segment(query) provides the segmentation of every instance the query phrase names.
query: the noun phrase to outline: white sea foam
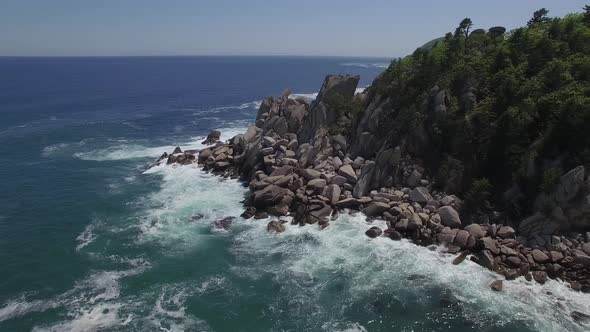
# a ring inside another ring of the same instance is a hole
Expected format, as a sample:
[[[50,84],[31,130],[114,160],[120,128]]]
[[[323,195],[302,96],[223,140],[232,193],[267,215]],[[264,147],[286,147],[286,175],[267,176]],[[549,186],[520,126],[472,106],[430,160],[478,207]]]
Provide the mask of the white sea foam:
[[[203,171],[194,165],[188,166],[161,165],[150,170],[149,173],[156,173],[163,177],[160,190],[147,197],[143,203],[146,207],[139,226],[142,234],[139,241],[157,241],[165,245],[172,250],[184,248],[188,249],[206,241],[211,237],[201,234],[208,229],[213,221],[228,216],[238,216],[242,211],[239,203],[243,198],[244,188],[240,186],[236,180],[226,179],[214,176]],[[198,214],[205,216],[201,220],[192,221],[191,216]]]
[[[453,313],[460,319],[468,319],[482,328],[489,325],[500,326],[512,323],[524,324],[536,331],[582,331],[590,327],[578,325],[570,315],[575,311],[590,313],[590,303],[586,295],[572,291],[560,282],[550,281],[544,285],[528,282],[524,278],[504,283],[504,291],[500,293],[493,292],[488,285],[500,276],[479,266],[468,260],[458,266],[452,265],[453,256],[443,254],[440,248],[434,251],[416,246],[408,241],[392,241],[387,238],[368,239],[363,233],[369,226],[360,215],[355,217],[344,215],[323,231],[315,227],[289,226],[284,234],[271,236],[265,230],[265,225],[256,223],[247,231],[239,235],[235,254],[255,264],[235,266],[236,274],[254,276],[269,272],[282,284],[281,291],[277,298],[290,299],[290,307],[298,316],[313,315],[323,318],[342,316],[342,310],[364,300],[392,297],[397,298],[402,306],[407,301],[430,302],[422,296],[433,296],[436,290],[444,290],[457,299],[460,309]],[[341,300],[336,297],[331,309],[321,305],[320,298],[339,282],[345,290]],[[268,257],[281,256],[281,263],[268,263]],[[375,321],[374,324],[386,324],[389,322]],[[376,222],[381,228],[386,226],[381,222]],[[434,321],[441,317],[426,317]],[[364,326],[368,331],[372,326]]]
[[[41,156],[45,158],[51,157],[55,155],[63,154],[77,150],[86,145],[87,140],[83,140],[78,142],[66,142],[49,145],[43,148],[41,152]]]
[[[74,157],[84,160],[99,161],[104,161],[123,160],[145,158],[157,158],[164,152],[171,153],[179,145],[183,150],[200,149],[206,147],[201,143],[206,136],[198,136],[185,141],[178,142],[177,144],[160,146],[146,146],[137,142],[132,142],[125,140],[114,141],[111,146],[102,149],[73,153]],[[236,134],[245,132],[246,128],[219,128],[222,133],[221,140],[226,140],[236,135]]]
[[[76,283],[73,288],[52,298],[43,300],[27,300],[24,295],[20,298],[8,301],[0,310],[0,322],[34,312],[43,312],[49,309],[64,307],[67,312],[67,319],[53,324],[35,327],[32,331],[70,331],[75,332],[94,331],[124,324],[128,317],[122,316],[120,312],[124,305],[118,301],[120,296],[120,279],[138,274],[149,268],[149,264],[144,261],[132,260],[132,269],[117,271],[101,271],[93,273],[86,278]]]
[[[76,247],[76,251],[79,251],[85,247],[90,244],[96,239],[96,235],[94,232],[96,226],[94,224],[91,224],[87,225],[83,232],[75,239],[78,243]]]
[[[217,113],[229,110],[234,110],[238,109],[239,110],[250,109],[257,110],[260,106],[262,102],[261,100],[257,100],[255,101],[249,102],[238,105],[222,106],[213,108],[198,114],[209,113]]]

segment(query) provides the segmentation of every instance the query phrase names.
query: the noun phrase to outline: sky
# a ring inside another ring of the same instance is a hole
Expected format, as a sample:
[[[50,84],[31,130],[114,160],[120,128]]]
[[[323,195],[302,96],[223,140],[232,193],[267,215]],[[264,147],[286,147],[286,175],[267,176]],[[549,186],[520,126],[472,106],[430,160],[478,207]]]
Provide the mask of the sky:
[[[463,18],[470,17],[474,23],[474,28],[488,28],[498,24],[509,29],[524,25],[535,10],[544,7],[550,10],[550,16],[561,16],[573,12],[580,12],[582,7],[590,1],[570,0],[404,0],[289,0],[102,0],[0,0],[0,56],[110,56],[133,55],[295,55],[396,57],[410,54],[419,46],[454,29]]]

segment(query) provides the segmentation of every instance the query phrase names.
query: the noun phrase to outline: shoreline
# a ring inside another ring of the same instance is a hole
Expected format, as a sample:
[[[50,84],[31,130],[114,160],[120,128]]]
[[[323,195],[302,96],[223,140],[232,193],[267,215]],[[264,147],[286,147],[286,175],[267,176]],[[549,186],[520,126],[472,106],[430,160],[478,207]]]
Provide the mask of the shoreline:
[[[366,235],[371,238],[382,236],[395,240],[406,238],[419,246],[443,245],[448,254],[458,254],[452,264],[460,264],[470,255],[472,261],[511,280],[521,276],[542,284],[549,278],[567,281],[572,290],[590,293],[590,238],[584,239],[581,233],[575,236],[551,235],[545,243],[529,247],[513,227],[499,223],[468,224],[461,220],[462,200],[456,196],[436,191],[419,160],[412,159],[411,155],[401,153],[399,147],[379,151],[374,158],[351,157],[352,146],[343,135],[329,133],[327,120],[332,116],[324,103],[336,93],[354,96],[359,77],[345,76],[327,76],[315,101],[291,97],[288,89],[279,98],[266,98],[259,109],[255,125],[249,127],[245,133],[237,135],[225,143],[219,141],[220,131],[212,131],[203,143],[211,145],[201,150],[182,151],[179,147],[170,154],[164,153],[154,165],[162,163],[183,165],[196,163],[205,170],[219,176],[240,178],[250,190],[244,202],[245,210],[241,217],[260,219],[277,216],[267,224],[267,231],[281,233],[285,228],[282,216],[293,216],[291,224],[306,225],[318,224],[321,229],[328,227],[338,214],[346,210],[362,212],[368,220]],[[393,184],[376,188],[373,181],[378,173],[389,173],[392,164],[405,179],[402,186]],[[370,225],[373,219],[386,220],[387,229]],[[502,280],[496,280],[489,287],[501,292]],[[229,227],[231,221],[220,220],[219,227]]]

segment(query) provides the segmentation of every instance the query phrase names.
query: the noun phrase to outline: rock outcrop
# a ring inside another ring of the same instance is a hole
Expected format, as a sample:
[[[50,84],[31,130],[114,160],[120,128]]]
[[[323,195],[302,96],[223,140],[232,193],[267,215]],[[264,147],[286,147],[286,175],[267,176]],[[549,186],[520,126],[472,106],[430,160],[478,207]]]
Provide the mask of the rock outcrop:
[[[345,209],[362,211],[369,219],[385,219],[387,229],[367,225],[366,235],[371,238],[384,236],[396,241],[406,237],[419,245],[443,245],[448,253],[461,253],[452,263],[459,264],[468,257],[478,264],[502,274],[509,280],[522,276],[544,283],[547,278],[559,278],[570,282],[573,288],[590,292],[590,233],[584,234],[570,231],[590,229],[590,200],[585,169],[580,165],[561,177],[554,192],[540,197],[539,204],[546,207],[518,223],[494,222],[490,219],[480,224],[464,217],[462,201],[446,189],[457,187],[462,172],[451,167],[444,190],[436,190],[436,182],[420,159],[413,156],[429,142],[417,133],[395,146],[380,133],[383,110],[392,107],[392,101],[378,96],[368,100],[362,113],[348,135],[330,135],[329,127],[337,123],[336,115],[329,105],[330,99],[338,95],[349,98],[354,95],[359,76],[339,76],[326,77],[316,100],[310,103],[304,99],[291,97],[288,90],[278,97],[265,98],[258,111],[255,123],[244,133],[231,138],[228,142],[219,142],[220,133],[212,131],[205,141],[209,146],[196,153],[178,148],[170,154],[164,153],[154,164],[197,164],[205,170],[221,176],[239,178],[248,185],[249,193],[244,201],[246,209],[241,217],[259,219],[271,216],[290,216],[292,224],[328,227],[337,214]],[[443,114],[448,111],[449,99],[446,91],[436,87],[431,90],[427,107],[432,114]],[[267,225],[269,232],[280,233],[286,230],[286,222],[274,220]],[[216,226],[227,230],[231,222],[221,220]],[[494,282],[492,289],[502,290],[502,282]]]

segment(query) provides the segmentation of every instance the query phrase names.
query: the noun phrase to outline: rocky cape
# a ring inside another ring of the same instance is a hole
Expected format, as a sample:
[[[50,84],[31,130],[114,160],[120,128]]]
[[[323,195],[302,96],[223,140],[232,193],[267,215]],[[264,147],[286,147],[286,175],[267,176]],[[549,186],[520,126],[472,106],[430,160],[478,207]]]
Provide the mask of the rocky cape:
[[[554,207],[550,212],[540,208],[526,219],[513,221],[499,218],[501,212],[490,215],[484,223],[476,223],[463,217],[461,199],[450,192],[437,191],[431,172],[414,154],[417,146],[423,146],[427,141],[421,131],[413,132],[399,142],[390,142],[378,134],[380,116],[388,101],[362,93],[356,97],[363,105],[362,113],[354,120],[338,111],[329,103],[337,96],[350,100],[354,96],[359,80],[359,76],[331,75],[326,77],[316,99],[312,101],[291,95],[288,90],[278,97],[268,97],[262,103],[256,115],[255,125],[226,142],[219,141],[220,131],[212,131],[203,143],[211,146],[198,151],[182,151],[179,147],[170,154],[164,153],[154,165],[163,163],[184,165],[196,163],[205,170],[220,176],[238,178],[248,185],[249,191],[244,201],[245,210],[241,217],[259,219],[276,216],[268,225],[269,232],[283,232],[286,222],[279,217],[291,215],[293,225],[327,228],[338,214],[362,212],[367,216],[367,236],[371,238],[382,236],[395,240],[406,238],[421,246],[442,245],[450,254],[458,254],[453,264],[459,264],[467,258],[502,275],[507,281],[521,276],[544,284],[548,278],[560,279],[569,283],[573,290],[590,292],[590,239],[589,224],[590,208],[589,181],[583,165],[562,176],[554,192],[539,195],[539,203],[551,201]],[[445,111],[445,92],[435,87],[431,90],[430,107],[433,113]],[[383,229],[370,225],[374,219],[385,219],[388,229]],[[349,123],[342,134],[334,134],[333,128]],[[502,289],[502,281],[496,280],[490,287],[498,291]],[[230,228],[231,218],[219,221],[222,228]],[[446,191],[452,190],[453,179],[447,179]]]

